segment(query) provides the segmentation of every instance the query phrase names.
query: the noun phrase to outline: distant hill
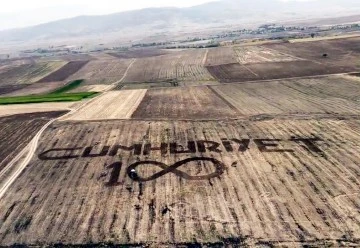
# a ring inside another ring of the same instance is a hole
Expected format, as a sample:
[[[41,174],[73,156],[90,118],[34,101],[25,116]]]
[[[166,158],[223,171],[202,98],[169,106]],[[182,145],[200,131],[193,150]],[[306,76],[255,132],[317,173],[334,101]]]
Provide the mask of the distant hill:
[[[31,27],[4,31],[0,31],[0,41],[25,41],[41,39],[51,39],[69,37],[83,36],[95,34],[104,34],[121,32],[125,30],[128,32],[132,29],[151,31],[166,31],[175,29],[179,31],[184,31],[199,27],[208,27],[235,24],[259,24],[308,18],[333,18],[338,16],[353,15],[360,13],[360,1],[356,0],[324,0],[304,1],[254,0],[222,0],[188,8],[152,8],[118,13],[109,15],[99,16],[81,16],[52,22]]]

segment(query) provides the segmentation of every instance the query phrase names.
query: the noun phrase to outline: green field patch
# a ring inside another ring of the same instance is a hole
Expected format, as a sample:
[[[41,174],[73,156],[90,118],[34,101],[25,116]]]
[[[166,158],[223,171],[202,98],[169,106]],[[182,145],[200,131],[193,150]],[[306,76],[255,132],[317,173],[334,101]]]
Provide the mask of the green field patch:
[[[71,91],[72,90],[80,86],[84,81],[84,80],[80,79],[82,80],[76,80],[71,82],[63,87],[60,88],[51,93],[52,94],[60,94]]]
[[[93,97],[97,94],[99,93],[96,92],[82,92],[78,93],[53,93],[41,95],[22,96],[14,97],[0,97],[0,105],[17,104],[35,103],[54,102],[63,102],[76,101],[80,101],[84,99]]]

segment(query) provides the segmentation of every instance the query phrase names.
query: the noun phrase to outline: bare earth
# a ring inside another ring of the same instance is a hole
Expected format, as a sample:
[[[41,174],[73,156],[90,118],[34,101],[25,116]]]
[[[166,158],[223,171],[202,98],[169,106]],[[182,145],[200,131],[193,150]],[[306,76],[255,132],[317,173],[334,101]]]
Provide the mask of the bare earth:
[[[0,172],[0,246],[19,244],[30,246],[68,246],[185,247],[360,247],[360,38],[354,37],[348,39],[326,40],[313,42],[264,44],[255,46],[242,46],[170,51],[165,54],[155,51],[134,51],[113,55],[93,55],[90,62],[74,60],[46,78],[64,77],[63,81],[85,78],[85,84],[74,91],[102,91],[97,97],[78,103],[55,103],[0,106],[1,134],[5,142],[0,152],[0,168],[11,168]],[[12,114],[51,111],[73,109],[71,113],[53,122],[46,113],[28,114],[17,117]],[[0,95],[21,89],[18,81],[0,86]],[[22,64],[0,68],[4,74]],[[25,150],[20,151],[34,135],[35,139]],[[20,158],[17,163],[7,162],[14,157]],[[32,119],[32,115],[39,115],[37,122]]]
[[[356,120],[289,120],[211,122],[168,122],[116,121],[85,123],[81,122],[57,123],[47,130],[37,151],[37,155],[0,202],[2,225],[0,231],[0,243],[5,245],[17,242],[29,244],[62,243],[67,244],[113,242],[122,244],[135,243],[165,243],[213,242],[232,237],[249,245],[263,242],[276,245],[289,244],[296,246],[311,244],[321,246],[321,240],[326,240],[330,243],[339,240],[345,244],[357,242],[360,238],[360,218],[358,214],[360,183],[358,179],[360,158],[357,150],[360,139],[360,122]],[[219,162],[201,160],[185,163],[178,168],[184,175],[175,171],[150,178],[163,169],[153,161],[164,163],[164,168],[193,157],[212,158]],[[126,168],[137,161],[150,161],[137,167],[139,176],[146,181],[138,182],[127,177]],[[140,149],[123,147],[112,153],[113,145],[130,146],[141,143]],[[143,145],[150,144],[152,148],[159,147],[166,144],[161,150],[149,150]],[[108,152],[104,152],[105,145],[110,147]],[[91,154],[84,147],[92,147]]]
[[[58,103],[46,103],[28,104],[6,105],[0,105],[0,116],[5,116],[18,114],[22,114],[40,112],[45,112],[56,111],[67,110],[71,109],[74,104],[75,103],[67,102],[60,102]]]

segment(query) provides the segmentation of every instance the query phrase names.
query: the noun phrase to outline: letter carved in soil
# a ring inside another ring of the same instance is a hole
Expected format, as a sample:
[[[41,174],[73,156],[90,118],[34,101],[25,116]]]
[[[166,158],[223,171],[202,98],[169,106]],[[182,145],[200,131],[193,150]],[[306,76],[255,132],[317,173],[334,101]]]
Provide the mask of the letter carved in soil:
[[[195,157],[179,161],[174,164],[170,166],[160,162],[152,161],[143,161],[137,162],[129,166],[127,170],[127,174],[135,181],[144,182],[154,180],[169,173],[172,173],[178,176],[187,180],[204,180],[213,178],[218,177],[223,174],[225,169],[225,165],[221,162],[213,158],[203,157]],[[186,164],[195,161],[211,162],[215,168],[215,172],[207,175],[197,176],[192,176],[184,172],[176,169]],[[131,171],[135,169],[140,165],[157,166],[163,169],[162,171],[158,172],[151,176],[144,178],[139,175],[135,177],[131,176]]]

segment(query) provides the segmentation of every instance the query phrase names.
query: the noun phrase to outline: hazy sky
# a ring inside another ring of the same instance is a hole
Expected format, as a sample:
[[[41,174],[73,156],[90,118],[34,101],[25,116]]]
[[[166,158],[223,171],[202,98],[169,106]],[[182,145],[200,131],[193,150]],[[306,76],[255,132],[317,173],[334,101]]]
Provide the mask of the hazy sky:
[[[39,24],[50,21],[82,15],[97,15],[108,14],[123,11],[152,7],[174,6],[179,7],[188,7],[212,1],[210,0],[6,0],[1,3],[0,14],[0,30],[22,27]]]
[[[195,6],[204,3],[212,1],[210,0],[8,0],[1,2],[0,15],[0,30],[29,26],[56,20],[81,15],[97,15],[108,14],[123,11],[152,7],[162,7],[166,6],[183,7]],[[290,1],[288,0],[280,0],[283,1]],[[298,1],[305,1],[303,0],[295,0]]]

